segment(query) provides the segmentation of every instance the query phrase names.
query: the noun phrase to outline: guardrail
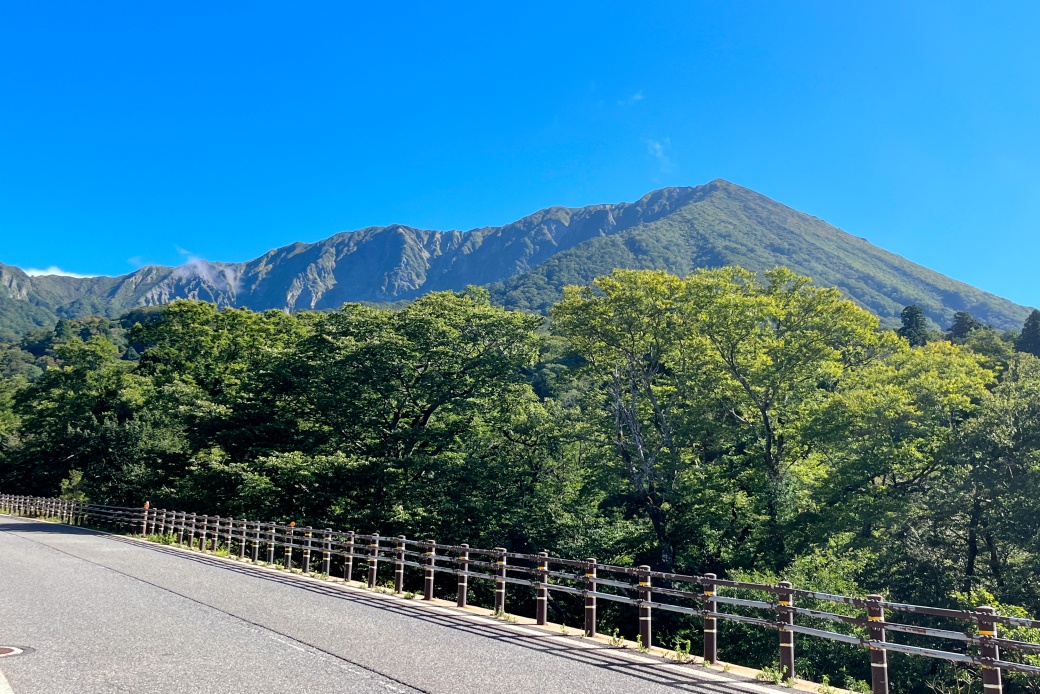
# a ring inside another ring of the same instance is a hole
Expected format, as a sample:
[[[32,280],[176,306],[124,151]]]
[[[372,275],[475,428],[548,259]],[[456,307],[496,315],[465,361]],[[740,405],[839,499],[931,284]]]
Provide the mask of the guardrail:
[[[999,615],[990,606],[967,611],[891,602],[876,594],[863,598],[799,589],[786,582],[770,585],[720,579],[715,574],[688,575],[655,571],[648,566],[626,567],[598,563],[594,557],[581,560],[512,552],[503,548],[481,549],[422,540],[311,528],[279,523],[201,515],[161,509],[121,507],[50,498],[0,495],[0,512],[139,534],[169,536],[180,545],[205,551],[221,549],[234,556],[330,576],[334,560],[348,583],[360,570],[369,588],[376,588],[381,563],[394,566],[394,592],[402,593],[406,566],[422,571],[424,600],[433,600],[436,572],[457,576],[457,606],[466,607],[470,579],[493,582],[495,613],[505,614],[508,584],[534,587],[537,624],[548,623],[548,599],[551,591],[580,596],[584,598],[584,633],[589,636],[597,634],[597,601],[602,600],[631,605],[639,611],[639,645],[652,647],[654,609],[703,618],[704,661],[718,662],[718,619],[779,631],[779,660],[785,682],[795,677],[795,634],[841,642],[870,650],[873,694],[888,694],[888,651],[980,666],[986,694],[1002,693],[1002,671],[1040,675],[1039,666],[1001,659],[1000,648],[1023,653],[1040,653],[1040,644],[998,637],[999,627],[1040,628],[1040,620]],[[978,654],[922,647],[888,641],[889,632],[911,634],[978,647]],[[885,610],[966,622],[967,630],[935,628],[889,621]],[[853,635],[797,624],[797,616],[859,627],[866,635]],[[797,599],[843,604],[864,612],[861,617],[796,606]],[[723,589],[763,594],[764,600],[722,595]],[[769,618],[721,610],[723,605],[769,614]]]

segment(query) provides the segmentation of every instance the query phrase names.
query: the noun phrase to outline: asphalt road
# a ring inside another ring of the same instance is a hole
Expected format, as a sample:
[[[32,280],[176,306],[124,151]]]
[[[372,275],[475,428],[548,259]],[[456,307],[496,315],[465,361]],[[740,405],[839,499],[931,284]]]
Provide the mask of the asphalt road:
[[[0,646],[30,647],[34,652],[0,659],[0,694],[5,675],[14,694],[51,694],[107,692],[320,694],[325,692],[378,693],[506,693],[559,692],[581,694],[689,692],[711,694],[777,691],[764,685],[688,665],[681,665],[526,626],[503,624],[488,617],[328,583],[181,550],[69,527],[0,516]]]

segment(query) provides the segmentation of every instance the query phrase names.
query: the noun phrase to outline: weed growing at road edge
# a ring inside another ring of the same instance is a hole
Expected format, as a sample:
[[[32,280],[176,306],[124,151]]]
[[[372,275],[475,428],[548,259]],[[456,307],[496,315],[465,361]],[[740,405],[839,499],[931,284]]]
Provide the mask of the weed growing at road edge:
[[[619,628],[615,628],[612,635],[610,637],[610,646],[624,648],[624,637],[620,635]]]
[[[757,679],[779,685],[784,684],[783,671],[778,664],[774,662],[772,665],[763,667],[756,677]]]

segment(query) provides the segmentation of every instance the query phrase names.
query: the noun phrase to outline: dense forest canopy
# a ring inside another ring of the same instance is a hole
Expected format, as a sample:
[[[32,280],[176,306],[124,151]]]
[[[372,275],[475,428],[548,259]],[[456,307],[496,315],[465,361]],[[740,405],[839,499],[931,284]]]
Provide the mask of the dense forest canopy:
[[[907,307],[900,331],[882,331],[876,318],[832,290],[782,268],[759,275],[729,266],[679,277],[660,271],[615,271],[585,287],[570,287],[546,319],[493,306],[485,289],[429,294],[396,311],[352,304],[324,313],[251,312],[184,300],[122,317],[67,320],[0,347],[0,490],[183,509],[493,546],[770,581],[785,577],[804,587],[843,593],[883,592],[902,601],[954,607],[994,604],[1005,610],[1040,613],[1040,312],[1032,313],[1021,334],[999,332],[959,313],[948,333],[927,330],[919,309]],[[800,650],[806,675],[869,679],[867,660],[832,643]],[[953,673],[934,661],[893,658],[896,691],[924,691]],[[750,663],[769,664],[775,643],[735,631],[726,647]],[[664,634],[696,633],[678,618],[661,622]]]

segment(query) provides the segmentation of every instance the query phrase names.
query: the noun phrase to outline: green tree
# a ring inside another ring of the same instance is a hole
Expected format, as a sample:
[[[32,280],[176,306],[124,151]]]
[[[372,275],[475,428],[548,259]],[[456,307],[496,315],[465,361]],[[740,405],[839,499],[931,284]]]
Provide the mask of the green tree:
[[[713,518],[736,519],[736,524],[717,533],[747,543],[747,561],[764,552],[776,566],[788,558],[780,522],[795,510],[803,476],[814,474],[806,464],[810,446],[800,435],[807,413],[848,368],[871,360],[885,343],[874,317],[843,299],[836,290],[814,287],[808,279],[781,268],[765,273],[765,282],[738,267],[698,272],[683,280],[662,272],[617,271],[585,288],[570,288],[552,313],[554,329],[571,340],[601,384],[606,439],[624,464],[633,495],[654,525],[664,565],[673,562],[677,524],[686,524],[693,509],[700,509],[696,520],[710,526]],[[702,487],[707,493],[697,502],[694,482],[714,475],[731,483],[722,493]],[[727,513],[711,507],[722,500],[731,506]],[[724,551],[716,547],[717,561]]]
[[[1024,323],[1023,330],[1015,343],[1015,347],[1017,351],[1031,354],[1040,358],[1040,310],[1034,309],[1027,318]]]
[[[902,326],[896,333],[907,340],[911,346],[918,347],[925,345],[928,341],[927,336],[927,322],[924,314],[921,308],[915,305],[909,305],[903,309],[901,314]]]
[[[952,324],[948,331],[950,338],[956,340],[963,340],[973,331],[982,328],[982,324],[978,321],[967,311],[959,311],[955,313]]]

